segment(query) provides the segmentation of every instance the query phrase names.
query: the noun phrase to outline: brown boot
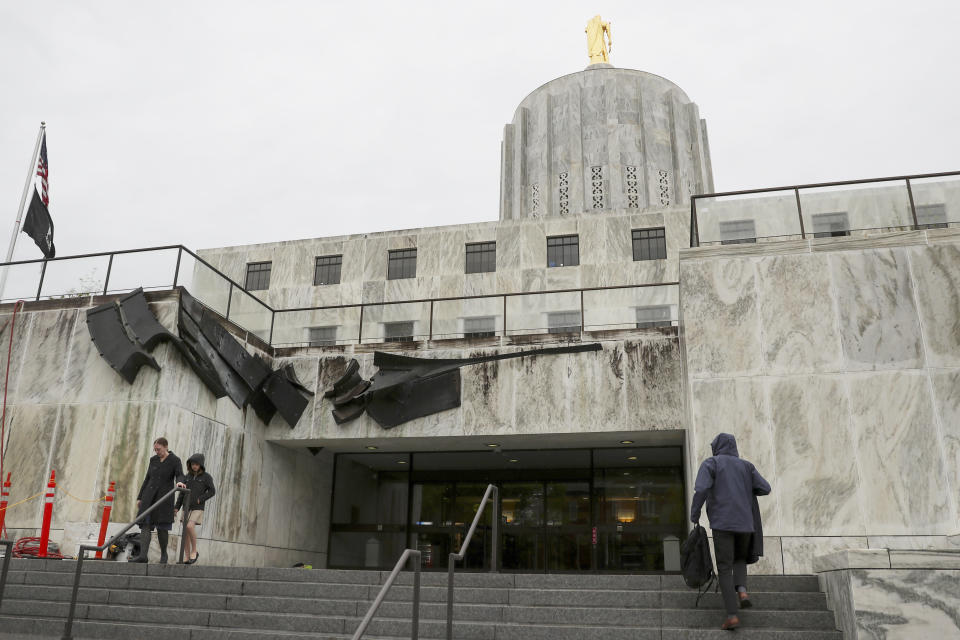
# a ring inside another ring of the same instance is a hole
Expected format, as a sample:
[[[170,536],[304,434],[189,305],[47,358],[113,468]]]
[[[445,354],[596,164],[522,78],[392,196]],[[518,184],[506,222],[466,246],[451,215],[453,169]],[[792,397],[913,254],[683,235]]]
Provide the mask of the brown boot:
[[[747,592],[738,592],[739,600],[739,605],[741,609],[744,609],[752,607],[752,603]]]
[[[724,622],[721,627],[722,630],[734,630],[739,626],[740,622],[738,617],[734,616],[735,617],[728,617]]]

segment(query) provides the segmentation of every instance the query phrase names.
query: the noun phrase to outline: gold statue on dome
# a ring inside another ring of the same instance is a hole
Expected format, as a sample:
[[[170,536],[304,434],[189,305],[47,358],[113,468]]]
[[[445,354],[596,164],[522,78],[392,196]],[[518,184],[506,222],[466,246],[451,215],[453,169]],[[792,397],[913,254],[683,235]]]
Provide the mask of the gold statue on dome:
[[[602,21],[601,15],[596,15],[588,21],[585,31],[587,35],[588,49],[588,53],[590,60],[590,64],[605,63],[609,63],[609,57],[608,52],[612,50],[612,33],[610,23]]]

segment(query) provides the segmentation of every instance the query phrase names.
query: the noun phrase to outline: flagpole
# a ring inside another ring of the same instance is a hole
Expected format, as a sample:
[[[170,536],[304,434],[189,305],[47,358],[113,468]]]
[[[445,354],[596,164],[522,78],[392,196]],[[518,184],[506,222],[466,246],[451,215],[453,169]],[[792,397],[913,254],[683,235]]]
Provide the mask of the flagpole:
[[[34,175],[37,169],[37,159],[41,143],[45,129],[45,122],[42,121],[39,130],[24,187],[9,245],[8,251],[6,255],[5,262],[11,262],[13,257],[15,246],[20,229],[23,215],[23,211]],[[2,301],[9,267],[3,267],[0,276],[0,301]]]

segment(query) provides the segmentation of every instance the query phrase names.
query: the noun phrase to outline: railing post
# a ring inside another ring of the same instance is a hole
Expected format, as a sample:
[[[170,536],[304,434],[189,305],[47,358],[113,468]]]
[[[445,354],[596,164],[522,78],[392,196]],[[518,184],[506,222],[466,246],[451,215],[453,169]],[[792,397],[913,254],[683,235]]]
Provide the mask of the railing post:
[[[231,280],[229,283],[228,298],[225,316],[225,319],[229,320],[232,300],[233,283]]]
[[[503,337],[506,338],[507,336],[507,296],[503,294]]]
[[[428,341],[432,341],[433,317],[434,302],[431,298],[430,302],[429,313],[429,322]]]
[[[0,540],[0,544],[5,547],[3,566],[2,570],[0,570],[0,605],[2,605],[3,598],[10,562],[12,555],[12,549],[14,544],[14,540]]]
[[[414,564],[413,607],[412,617],[411,640],[418,640],[419,636],[419,617],[420,595],[421,571],[421,559],[419,555],[411,555],[411,560]]]
[[[581,341],[583,338],[583,334],[585,331],[584,301],[584,291],[582,288],[580,291],[580,317],[581,323],[580,322],[581,332],[580,330],[581,337]]]
[[[40,277],[36,296],[35,301],[40,301],[41,293],[45,275],[45,271],[47,266],[47,261],[48,260],[44,259],[42,265]]]
[[[499,495],[499,488],[495,486],[492,494],[493,498],[492,507],[492,523],[491,532],[492,536],[491,555],[491,572],[495,573],[498,572],[498,555],[499,533],[500,508]]]
[[[457,554],[451,552],[448,557],[448,574],[447,597],[447,607],[446,640],[453,640],[453,614],[454,592],[454,570]]]
[[[175,267],[175,271],[173,281],[173,288],[176,288],[178,284],[179,271],[183,249],[182,245],[178,250],[177,258]]]
[[[912,191],[911,183],[909,178],[907,178],[906,183],[909,200],[913,222],[913,230],[919,230],[919,224],[916,211],[915,204]]]
[[[271,308],[271,321],[268,341],[268,345],[272,346],[272,342],[274,329],[275,317],[277,312]]]
[[[106,296],[108,291],[109,278],[110,278],[114,256],[112,252],[109,257],[107,270],[105,278],[105,282],[103,291],[103,295]]]
[[[360,306],[359,322],[358,333],[358,345],[362,343],[362,338],[363,316],[364,306],[362,303]]]
[[[78,551],[77,562],[74,581],[69,609],[63,636],[63,640],[72,640],[72,625],[74,620],[79,588],[82,566],[87,548],[82,544]]]
[[[186,535],[187,525],[190,507],[190,489],[182,489],[182,501],[183,511],[181,519],[182,521],[182,528],[179,546],[178,557],[178,564],[183,564],[184,560],[183,554],[184,552],[184,542]]]
[[[801,201],[799,193],[799,189],[795,188],[794,190],[798,213],[801,234],[801,238],[805,240],[805,229],[803,220],[802,211]]]

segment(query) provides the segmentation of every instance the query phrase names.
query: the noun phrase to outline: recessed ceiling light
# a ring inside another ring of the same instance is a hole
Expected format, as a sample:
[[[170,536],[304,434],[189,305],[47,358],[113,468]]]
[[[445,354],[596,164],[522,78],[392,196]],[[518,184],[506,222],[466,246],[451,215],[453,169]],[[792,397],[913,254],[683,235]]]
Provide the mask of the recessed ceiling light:
[[[629,476],[630,474],[630,472],[623,472],[624,477],[625,476]]]
[[[508,462],[513,463],[517,463],[519,460],[515,458],[512,458],[508,460]]]
[[[365,447],[368,450],[377,450],[378,448],[377,446],[369,445]]]
[[[397,463],[402,465],[407,464],[407,461],[405,460],[398,460]]]
[[[620,443],[626,445],[632,444],[635,442],[632,440],[621,440]]]
[[[493,448],[501,446],[497,443],[486,443],[486,446],[489,447]]]
[[[633,461],[637,460],[637,456],[630,456],[626,459],[632,461]]]

